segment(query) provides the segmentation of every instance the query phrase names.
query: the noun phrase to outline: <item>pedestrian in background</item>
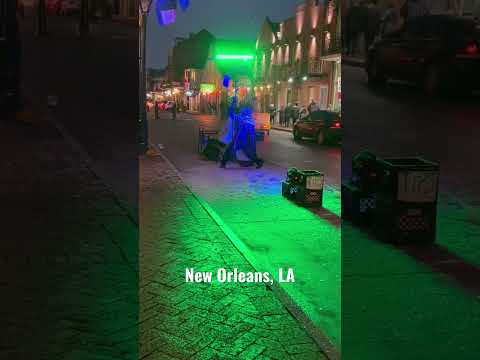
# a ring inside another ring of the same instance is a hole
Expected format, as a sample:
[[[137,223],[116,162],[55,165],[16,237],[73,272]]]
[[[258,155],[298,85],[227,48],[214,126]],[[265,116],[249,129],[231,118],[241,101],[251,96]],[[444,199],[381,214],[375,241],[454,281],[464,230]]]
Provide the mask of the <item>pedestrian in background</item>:
[[[172,102],[171,104],[172,120],[176,120],[177,110],[177,106],[175,102]]]
[[[288,103],[285,109],[285,118],[284,127],[287,127],[287,129],[290,125],[290,119],[292,118],[293,108],[291,104],[292,103]]]
[[[292,127],[298,120],[300,116],[300,111],[301,109],[298,102],[296,102],[293,108],[292,115]]]
[[[314,100],[315,99],[311,99],[311,101],[309,105],[308,106],[308,113],[311,114],[312,112],[319,111],[319,107],[318,106]]]
[[[285,107],[283,105],[280,107],[279,114],[279,122],[281,126],[284,126],[285,122]]]
[[[275,107],[274,104],[270,104],[269,108],[270,120],[270,125],[273,125],[275,121],[274,122],[276,113],[277,112]]]

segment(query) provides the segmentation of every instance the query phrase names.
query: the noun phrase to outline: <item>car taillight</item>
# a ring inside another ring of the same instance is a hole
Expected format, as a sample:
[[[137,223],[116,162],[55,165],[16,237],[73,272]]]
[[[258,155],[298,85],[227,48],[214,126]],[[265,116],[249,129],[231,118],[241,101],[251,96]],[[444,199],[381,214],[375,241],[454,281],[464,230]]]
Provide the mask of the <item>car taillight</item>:
[[[341,128],[341,123],[338,121],[337,121],[333,123],[332,128]]]
[[[473,42],[473,43],[468,44],[466,48],[465,49],[465,53],[469,54],[470,55],[475,55],[479,53],[479,47],[477,43]]]

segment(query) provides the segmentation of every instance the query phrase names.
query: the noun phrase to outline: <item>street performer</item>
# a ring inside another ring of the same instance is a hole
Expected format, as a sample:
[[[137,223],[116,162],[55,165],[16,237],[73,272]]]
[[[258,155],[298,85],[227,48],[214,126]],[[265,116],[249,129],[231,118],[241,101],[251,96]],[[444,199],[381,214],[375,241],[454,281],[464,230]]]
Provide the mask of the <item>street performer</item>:
[[[255,124],[252,114],[251,108],[247,106],[242,107],[237,115],[237,98],[233,97],[232,103],[229,109],[229,117],[225,128],[223,137],[220,140],[227,145],[225,152],[222,158],[220,167],[225,169],[227,162],[236,160],[242,166],[249,166],[256,164],[257,170],[263,166],[263,161],[257,155],[256,149]]]

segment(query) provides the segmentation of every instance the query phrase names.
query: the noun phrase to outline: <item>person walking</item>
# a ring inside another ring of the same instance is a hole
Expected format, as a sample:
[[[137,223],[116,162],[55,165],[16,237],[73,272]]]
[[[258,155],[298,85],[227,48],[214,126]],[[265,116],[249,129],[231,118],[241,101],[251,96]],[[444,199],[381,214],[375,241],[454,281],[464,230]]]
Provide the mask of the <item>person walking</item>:
[[[288,128],[290,125],[290,119],[292,118],[293,108],[291,104],[292,103],[288,103],[286,108],[285,109],[285,118],[284,127]]]
[[[285,107],[283,105],[280,107],[279,114],[279,120],[280,126],[284,126],[285,122]]]
[[[253,118],[251,108],[248,106],[244,106],[241,110],[237,120],[238,124],[238,130],[234,142],[235,157],[241,166],[249,166],[256,164],[257,169],[262,168],[264,161],[258,157],[256,149],[256,139],[255,122]]]
[[[275,108],[274,104],[270,104],[269,108],[270,120],[270,124],[271,126],[274,125],[276,112],[277,112]]]
[[[312,112],[319,111],[319,107],[318,106],[314,100],[315,99],[311,99],[311,101],[309,105],[308,106],[307,111],[308,109],[308,114],[311,114]]]
[[[233,96],[232,102],[228,109],[228,117],[222,135],[219,140],[227,146],[223,154],[220,165],[221,168],[225,168],[227,163],[234,160],[234,142],[237,132],[237,116],[236,112],[237,104],[237,98]],[[227,102],[224,103],[226,106]]]
[[[177,107],[175,102],[172,102],[171,104],[172,120],[176,120],[177,111]]]
[[[300,115],[300,111],[301,109],[298,102],[297,101],[293,107],[292,116],[292,127],[299,119]]]

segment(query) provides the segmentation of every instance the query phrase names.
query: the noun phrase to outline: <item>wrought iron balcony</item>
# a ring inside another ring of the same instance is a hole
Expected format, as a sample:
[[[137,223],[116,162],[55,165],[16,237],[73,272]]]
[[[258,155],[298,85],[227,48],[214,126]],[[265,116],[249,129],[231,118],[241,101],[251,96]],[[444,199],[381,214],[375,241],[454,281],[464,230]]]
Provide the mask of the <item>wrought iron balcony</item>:
[[[331,38],[329,46],[324,46],[324,48],[323,55],[327,55],[340,54],[342,49],[342,45],[341,36],[336,36]]]
[[[313,57],[309,59],[308,64],[308,74],[311,75],[321,75],[324,73],[322,65],[322,59],[321,61],[319,57]]]

